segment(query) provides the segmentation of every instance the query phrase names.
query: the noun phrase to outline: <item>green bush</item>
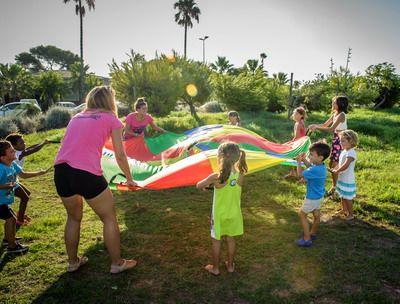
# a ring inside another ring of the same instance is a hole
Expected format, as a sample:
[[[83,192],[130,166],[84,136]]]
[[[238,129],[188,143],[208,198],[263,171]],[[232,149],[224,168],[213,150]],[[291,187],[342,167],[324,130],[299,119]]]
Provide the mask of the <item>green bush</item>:
[[[13,120],[19,130],[19,132],[26,134],[32,133],[36,131],[38,126],[39,121],[35,118],[37,117],[22,116],[18,116]]]
[[[0,123],[0,138],[3,139],[8,135],[11,133],[17,132],[19,131],[17,126],[15,122],[14,122],[12,118],[1,118]]]
[[[200,110],[200,111],[208,113],[216,113],[223,112],[223,110],[219,102],[217,101],[210,101],[206,103],[199,108]]]
[[[70,111],[65,108],[59,107],[51,107],[47,112],[45,118],[45,128],[48,129],[52,129],[63,128],[67,126],[72,116]]]

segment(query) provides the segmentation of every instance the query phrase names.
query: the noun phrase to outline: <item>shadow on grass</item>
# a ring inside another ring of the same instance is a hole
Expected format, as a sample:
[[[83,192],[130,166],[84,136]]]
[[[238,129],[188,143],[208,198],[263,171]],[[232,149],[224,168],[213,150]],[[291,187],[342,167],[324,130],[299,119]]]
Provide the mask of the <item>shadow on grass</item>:
[[[33,303],[52,303],[61,301],[65,303],[227,303],[300,303],[313,301],[317,303],[358,302],[373,302],[388,303],[400,300],[396,290],[400,281],[399,235],[360,221],[350,223],[337,219],[321,224],[317,240],[311,248],[297,248],[294,243],[300,232],[300,225],[294,206],[300,206],[304,189],[293,183],[280,180],[286,170],[268,170],[247,177],[242,198],[245,234],[237,239],[236,273],[228,274],[223,266],[220,277],[213,277],[204,271],[203,266],[210,262],[210,244],[209,221],[211,206],[212,192],[202,192],[192,187],[159,191],[143,191],[132,193],[115,192],[121,226],[121,240],[123,256],[137,258],[139,263],[134,270],[115,276],[108,274],[109,262],[102,242],[96,243],[85,253],[91,261],[77,274],[63,274],[46,290],[35,299]],[[221,261],[221,267],[226,256],[226,247],[223,243]],[[289,198],[285,202],[282,197]]]
[[[23,255],[21,254],[11,254],[7,253],[6,249],[7,248],[2,246],[0,249],[0,273],[2,272],[7,263],[11,262],[13,260],[19,256]]]

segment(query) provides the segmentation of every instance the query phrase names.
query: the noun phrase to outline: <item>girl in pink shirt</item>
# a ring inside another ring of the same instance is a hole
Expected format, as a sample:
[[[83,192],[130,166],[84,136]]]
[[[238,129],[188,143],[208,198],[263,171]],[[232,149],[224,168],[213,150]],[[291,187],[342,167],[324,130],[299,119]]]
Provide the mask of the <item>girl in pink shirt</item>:
[[[306,119],[306,110],[302,107],[298,107],[293,111],[292,118],[295,121],[294,128],[293,132],[294,136],[292,140],[293,141],[305,136],[306,134],[305,117]],[[292,167],[290,173],[285,176],[285,178],[293,178],[298,177],[298,175],[296,169]]]
[[[148,108],[147,103],[145,97],[139,97],[135,103],[134,106],[136,112],[130,113],[126,118],[126,122],[124,132],[124,138],[127,139],[138,136],[144,136],[144,132],[147,126],[149,125],[155,130],[160,132],[165,133],[166,131],[155,124],[153,119],[151,115],[147,114]]]
[[[83,197],[89,205],[100,218],[103,223],[104,240],[111,259],[110,273],[118,273],[136,266],[137,261],[122,259],[120,253],[120,234],[116,216],[113,196],[107,182],[102,174],[101,164],[102,150],[106,141],[111,137],[113,144],[118,165],[126,177],[128,186],[135,186],[122,143],[122,135],[123,125],[118,119],[113,90],[106,86],[99,86],[92,89],[86,97],[86,107],[84,111],[74,116],[68,124],[65,135],[55,161],[54,179],[57,191],[67,212],[67,222],[65,228],[65,243],[69,262],[67,272],[74,272],[87,262],[88,258],[84,256],[77,257],[83,206]]]

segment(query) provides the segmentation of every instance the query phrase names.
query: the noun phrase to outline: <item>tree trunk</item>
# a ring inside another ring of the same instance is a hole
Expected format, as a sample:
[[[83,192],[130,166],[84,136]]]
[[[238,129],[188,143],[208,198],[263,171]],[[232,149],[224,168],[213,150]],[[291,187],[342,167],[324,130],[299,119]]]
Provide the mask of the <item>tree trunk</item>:
[[[80,25],[80,54],[81,68],[80,75],[81,75],[78,88],[79,103],[82,103],[83,93],[83,78],[84,80],[83,73],[83,22],[82,9],[81,0],[79,0],[79,5]]]
[[[385,105],[386,99],[386,93],[381,100],[377,103],[374,105],[373,109],[376,110],[380,108],[383,108],[384,103]]]
[[[186,59],[187,53],[187,24],[185,24],[184,41],[184,59]]]
[[[194,102],[190,100],[186,100],[186,102],[189,106],[190,108],[191,114],[199,125],[203,124],[201,120],[197,114],[195,107],[193,103]]]

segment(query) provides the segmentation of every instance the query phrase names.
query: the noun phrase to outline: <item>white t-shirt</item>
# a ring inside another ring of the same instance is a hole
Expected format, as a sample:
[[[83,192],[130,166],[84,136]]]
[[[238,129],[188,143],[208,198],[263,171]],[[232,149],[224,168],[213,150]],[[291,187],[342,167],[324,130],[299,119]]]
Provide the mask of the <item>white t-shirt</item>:
[[[21,155],[23,151],[20,151],[16,150],[16,158],[18,158],[14,161],[22,168],[23,168],[25,160],[26,159],[22,158],[20,160],[20,155]]]
[[[344,182],[344,183],[353,184],[355,183],[355,174],[354,172],[355,164],[357,157],[355,150],[352,147],[351,149],[342,151],[339,158],[339,166],[343,165],[346,161],[348,157],[354,158],[354,159],[350,164],[346,170],[339,173],[338,180]]]
[[[337,132],[345,130],[348,128],[347,125],[347,118],[345,113],[343,112],[342,112],[345,118],[344,121],[338,124],[335,129],[335,132]],[[338,115],[334,115],[333,120],[333,122],[334,124],[340,115],[339,113]]]

